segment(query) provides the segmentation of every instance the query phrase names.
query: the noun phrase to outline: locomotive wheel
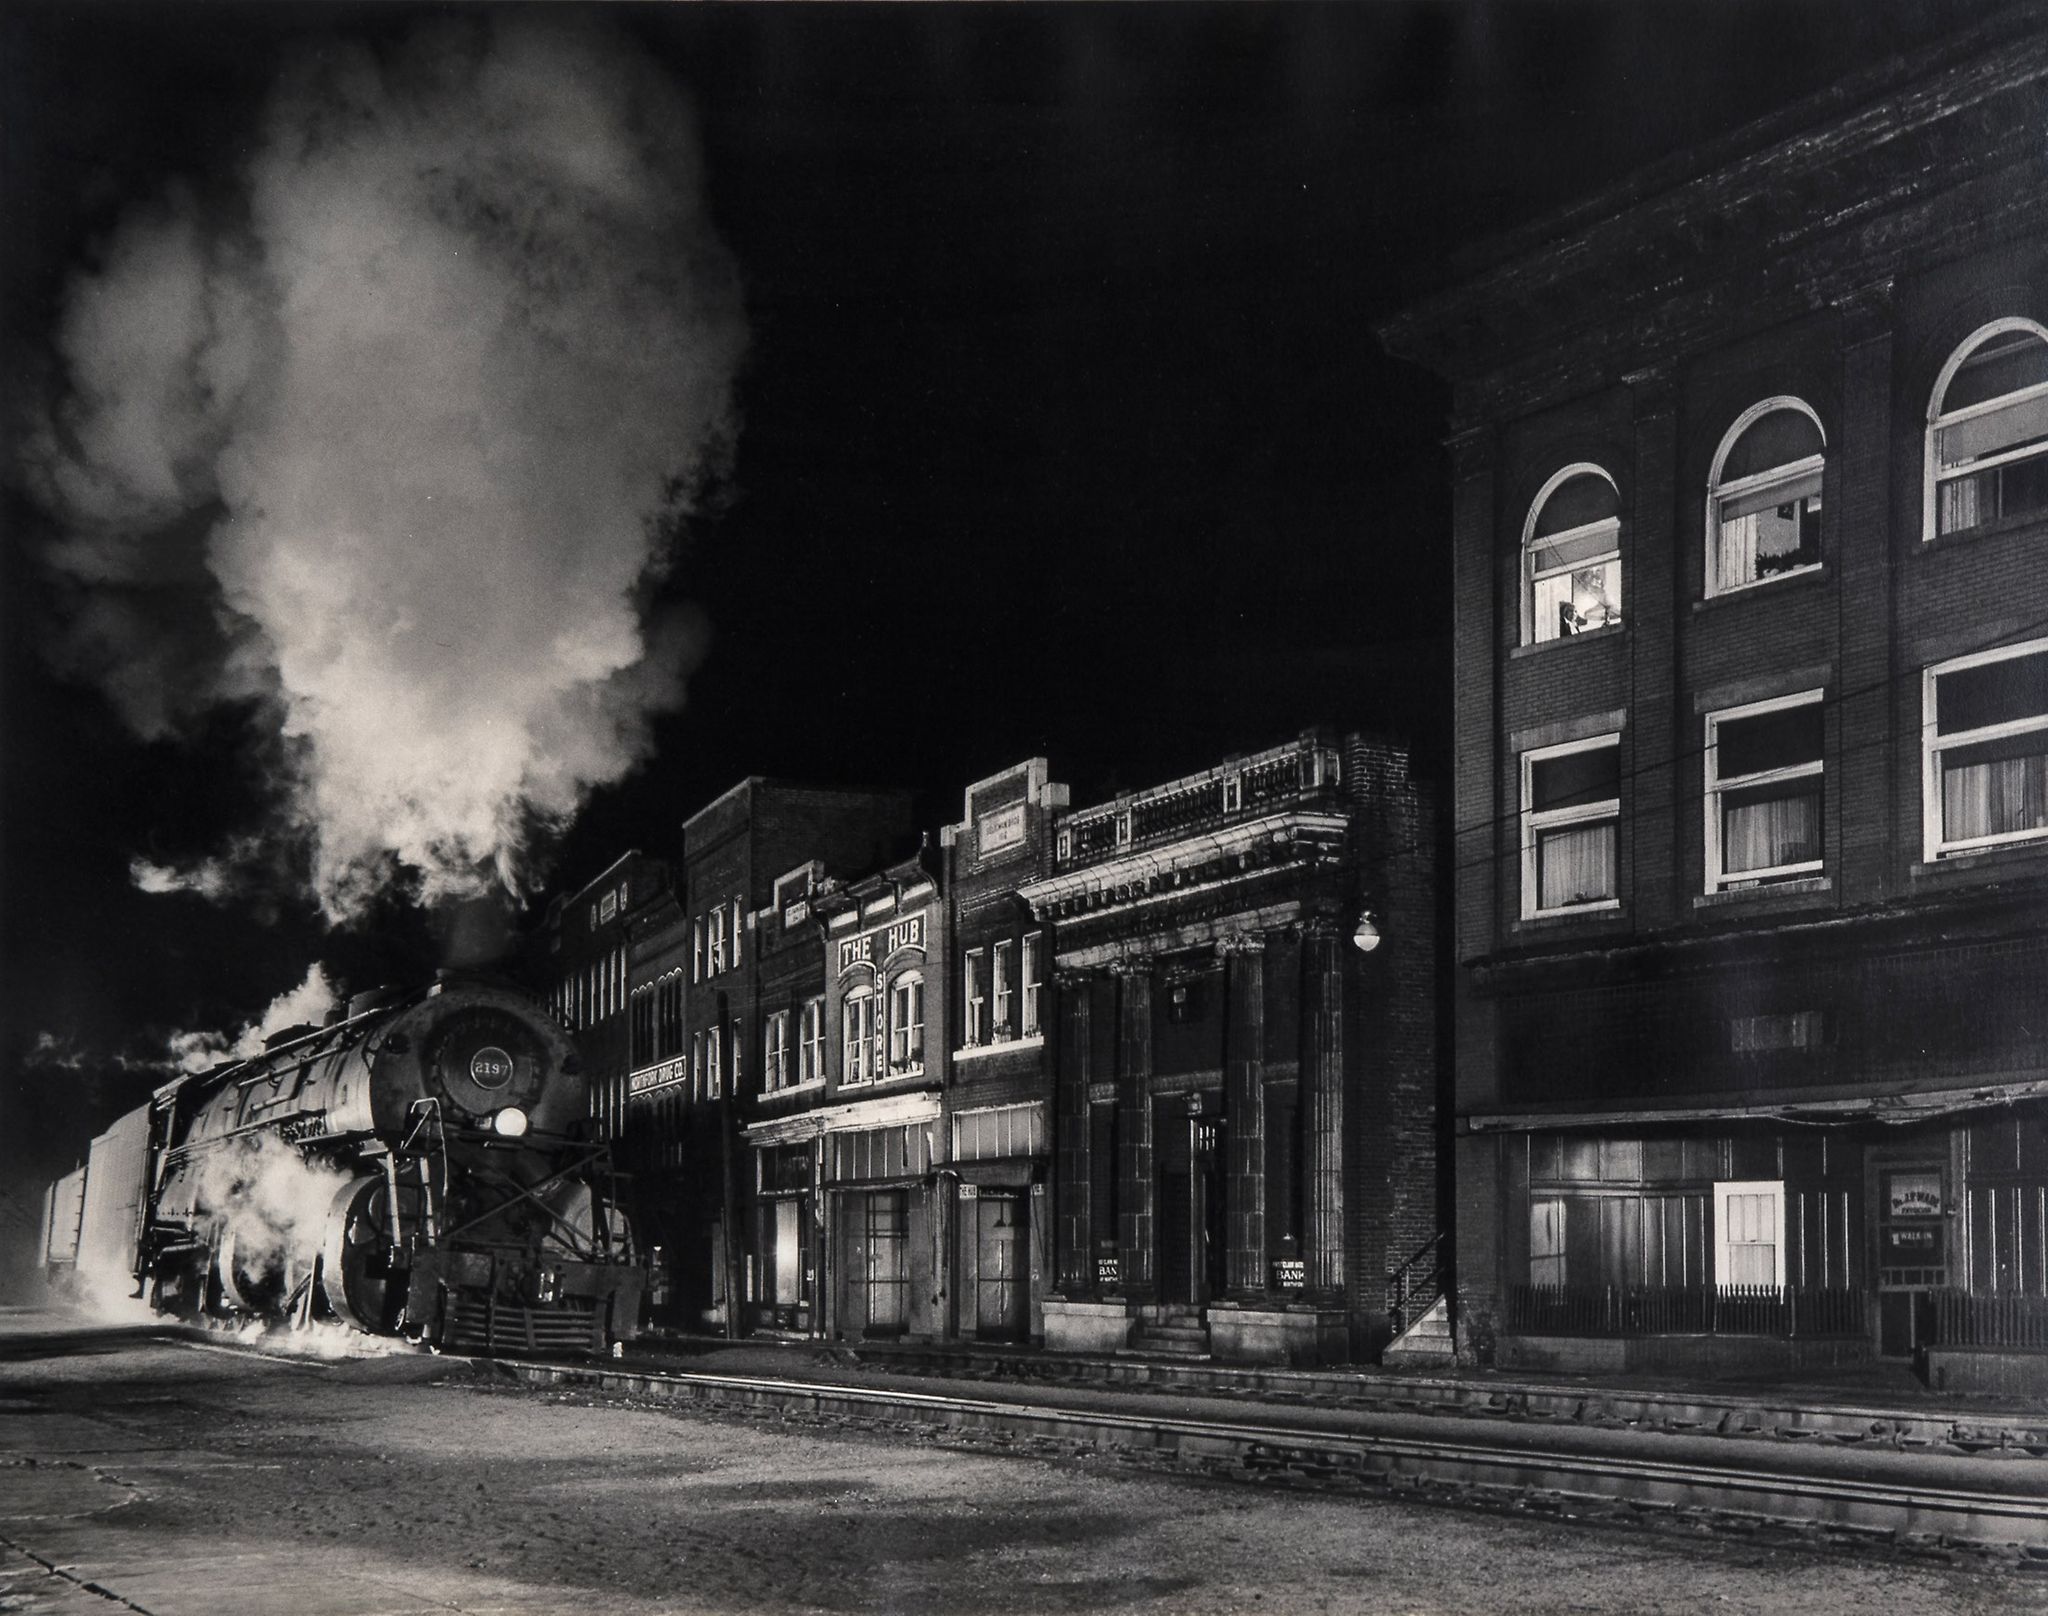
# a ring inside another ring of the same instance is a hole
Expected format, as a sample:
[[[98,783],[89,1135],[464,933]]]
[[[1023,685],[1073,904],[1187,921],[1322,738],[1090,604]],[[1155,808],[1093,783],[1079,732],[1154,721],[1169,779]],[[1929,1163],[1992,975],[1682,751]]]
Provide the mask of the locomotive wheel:
[[[391,1333],[405,1297],[404,1275],[393,1276],[389,1260],[392,1240],[386,1184],[380,1176],[360,1177],[338,1192],[331,1203],[325,1224],[319,1284],[327,1303],[338,1317],[366,1333]]]
[[[214,1265],[222,1299],[231,1311],[260,1316],[275,1313],[296,1290],[304,1276],[304,1265],[297,1253],[288,1252],[273,1266],[253,1257],[239,1245],[234,1227],[230,1224],[222,1231]]]

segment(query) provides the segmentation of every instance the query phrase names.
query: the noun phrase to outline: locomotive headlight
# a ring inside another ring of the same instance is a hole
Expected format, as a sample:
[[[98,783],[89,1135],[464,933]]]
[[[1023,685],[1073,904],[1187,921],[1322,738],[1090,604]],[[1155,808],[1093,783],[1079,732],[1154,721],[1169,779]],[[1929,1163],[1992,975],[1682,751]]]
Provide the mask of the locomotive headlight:
[[[492,1130],[500,1136],[511,1138],[521,1137],[528,1132],[529,1119],[525,1111],[517,1107],[506,1107],[494,1113],[491,1120]]]

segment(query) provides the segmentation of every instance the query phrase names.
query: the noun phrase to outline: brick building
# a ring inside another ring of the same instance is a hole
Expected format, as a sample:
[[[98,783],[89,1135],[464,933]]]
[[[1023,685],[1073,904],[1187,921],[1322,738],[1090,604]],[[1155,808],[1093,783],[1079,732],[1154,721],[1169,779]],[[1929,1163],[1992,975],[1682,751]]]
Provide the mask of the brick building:
[[[1055,1291],[1042,1306],[1049,1347],[1209,1350],[1222,1357],[1313,1363],[1365,1356],[1386,1343],[1388,1276],[1433,1245],[1437,1229],[1434,835],[1427,799],[1398,750],[1356,736],[1339,743],[1311,732],[1291,744],[1053,819],[1050,867],[1019,888],[1033,924],[1050,929],[1057,974]]]
[[[942,1191],[954,1197],[950,1267],[955,1305],[953,1327],[959,1336],[1014,1341],[1043,1338],[1043,1302],[1051,1274],[1052,1072],[1051,931],[1019,896],[1022,885],[1052,873],[1052,817],[1068,805],[1068,788],[1050,781],[1046,760],[1037,757],[967,787],[962,821],[942,829],[955,961],[950,1080],[943,1094],[949,1162]]]
[[[1997,1379],[2018,1320],[2048,1317],[2048,580],[2048,40],[2033,17],[2008,15],[1827,93],[1509,238],[1469,264],[1466,282],[1385,326],[1388,348],[1437,368],[1454,386],[1458,1338],[1467,1357],[1528,1364],[1759,1363],[1928,1352],[1937,1377]]]

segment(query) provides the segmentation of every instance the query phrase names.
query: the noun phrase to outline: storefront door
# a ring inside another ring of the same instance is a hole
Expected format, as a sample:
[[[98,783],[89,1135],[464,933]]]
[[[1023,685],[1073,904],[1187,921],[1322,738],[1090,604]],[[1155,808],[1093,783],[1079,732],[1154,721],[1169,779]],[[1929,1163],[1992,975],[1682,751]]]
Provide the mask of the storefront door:
[[[877,1191],[865,1197],[865,1250],[864,1254],[866,1311],[863,1333],[869,1335],[902,1335],[908,1323],[908,1223],[906,1191]]]
[[[1879,1173],[1878,1270],[1880,1297],[1880,1354],[1905,1357],[1926,1344],[1932,1323],[1932,1293],[1948,1283],[1945,1171],[1939,1160],[1887,1167]]]
[[[977,1200],[966,1204],[974,1207],[977,1258],[976,1299],[977,1334],[984,1339],[1024,1340],[1028,1326],[1029,1282],[1029,1220],[1026,1196],[1012,1193],[984,1190]]]

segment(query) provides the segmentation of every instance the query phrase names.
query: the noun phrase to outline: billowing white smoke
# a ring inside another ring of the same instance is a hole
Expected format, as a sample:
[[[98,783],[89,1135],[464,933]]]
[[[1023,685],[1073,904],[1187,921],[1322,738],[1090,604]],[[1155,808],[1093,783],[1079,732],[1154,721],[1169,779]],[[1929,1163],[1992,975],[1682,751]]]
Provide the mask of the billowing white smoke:
[[[263,1051],[265,1040],[278,1031],[302,1024],[318,1026],[339,999],[322,965],[315,963],[298,986],[277,997],[258,1019],[248,1024],[233,1039],[216,1032],[174,1032],[168,1040],[170,1056],[181,1072],[201,1072],[223,1061],[253,1058]]]
[[[68,297],[59,339],[69,390],[33,450],[35,480],[67,528],[52,560],[82,588],[71,648],[143,734],[165,734],[217,702],[257,698],[275,709],[288,791],[330,916],[348,916],[401,867],[427,902],[513,880],[528,829],[566,821],[592,785],[619,778],[645,754],[648,716],[676,701],[703,634],[687,614],[650,623],[641,610],[679,524],[731,445],[733,378],[746,341],[735,270],[704,212],[700,158],[688,109],[674,85],[630,45],[583,18],[517,15],[437,24],[388,59],[339,42],[306,59],[275,90],[248,162],[218,193],[173,189],[127,217]],[[219,894],[225,881],[147,867],[138,880]]]
[[[351,1175],[332,1166],[303,1158],[298,1149],[278,1135],[259,1133],[243,1137],[206,1152],[199,1161],[195,1203],[200,1213],[220,1221],[232,1241],[234,1267],[251,1278],[284,1278],[293,1283],[307,1275],[320,1248],[329,1213],[338,1195],[351,1183]]]

